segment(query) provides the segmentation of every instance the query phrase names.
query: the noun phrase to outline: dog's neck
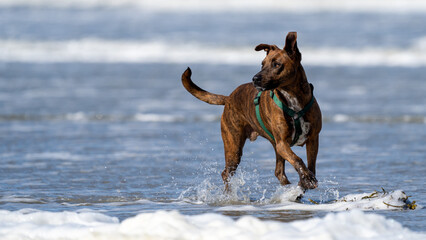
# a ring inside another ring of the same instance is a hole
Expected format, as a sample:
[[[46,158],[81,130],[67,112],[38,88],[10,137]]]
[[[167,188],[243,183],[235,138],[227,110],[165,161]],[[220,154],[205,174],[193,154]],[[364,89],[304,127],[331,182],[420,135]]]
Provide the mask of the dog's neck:
[[[296,107],[301,109],[312,99],[311,91],[305,72],[302,66],[300,64],[295,75],[295,80],[291,81],[292,83],[283,87],[280,87],[276,89],[281,94],[278,94],[279,98],[286,98],[284,99],[280,99],[281,101],[284,100],[289,104],[289,107],[293,107],[297,111]]]

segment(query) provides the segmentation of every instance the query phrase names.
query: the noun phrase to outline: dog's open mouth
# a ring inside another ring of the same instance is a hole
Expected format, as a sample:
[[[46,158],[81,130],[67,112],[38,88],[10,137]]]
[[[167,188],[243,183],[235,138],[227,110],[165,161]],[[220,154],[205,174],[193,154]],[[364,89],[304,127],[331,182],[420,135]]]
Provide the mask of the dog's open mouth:
[[[265,91],[266,89],[267,88],[263,87],[257,85],[253,83],[254,87],[259,91]]]

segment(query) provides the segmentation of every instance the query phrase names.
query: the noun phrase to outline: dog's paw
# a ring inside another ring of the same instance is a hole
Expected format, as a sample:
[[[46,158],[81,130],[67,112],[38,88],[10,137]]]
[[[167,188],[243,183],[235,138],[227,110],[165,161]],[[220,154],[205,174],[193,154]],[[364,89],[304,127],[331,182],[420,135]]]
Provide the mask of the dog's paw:
[[[314,174],[313,173],[309,171],[307,174],[303,175],[301,175],[299,185],[304,189],[314,189],[318,187],[318,182]]]

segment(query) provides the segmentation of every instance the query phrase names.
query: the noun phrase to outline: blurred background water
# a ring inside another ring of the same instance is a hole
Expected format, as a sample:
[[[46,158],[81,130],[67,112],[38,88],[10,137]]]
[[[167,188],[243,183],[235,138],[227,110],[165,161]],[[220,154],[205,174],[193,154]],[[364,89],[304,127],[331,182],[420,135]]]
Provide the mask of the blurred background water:
[[[259,71],[264,54],[253,50],[259,42],[283,46],[286,32],[297,31],[299,47],[308,79],[315,87],[315,94],[323,113],[324,121],[317,164],[319,188],[308,192],[306,197],[325,202],[347,195],[382,190],[403,190],[422,206],[425,200],[426,84],[425,78],[426,62],[426,4],[421,1],[273,1],[80,1],[16,1],[0,0],[0,210],[16,211],[28,208],[50,212],[92,210],[125,219],[140,213],[161,210],[177,210],[186,215],[215,212],[235,217],[250,215],[269,220],[290,221],[324,216],[328,211],[294,210],[272,211],[270,201],[279,190],[278,183],[274,176],[275,158],[271,145],[264,139],[246,145],[241,166],[237,175],[238,195],[232,202],[222,200],[220,173],[223,169],[224,163],[219,121],[222,107],[208,105],[195,99],[181,87],[180,76],[189,65],[192,69],[194,82],[212,92],[227,95],[240,84],[250,82],[253,75]],[[416,211],[398,210],[373,212],[396,220],[413,231],[426,231],[426,211],[420,207]],[[256,212],[247,209],[227,211],[226,205],[256,206]],[[295,185],[299,177],[288,163],[287,174]],[[296,153],[306,160],[304,148],[295,148]]]

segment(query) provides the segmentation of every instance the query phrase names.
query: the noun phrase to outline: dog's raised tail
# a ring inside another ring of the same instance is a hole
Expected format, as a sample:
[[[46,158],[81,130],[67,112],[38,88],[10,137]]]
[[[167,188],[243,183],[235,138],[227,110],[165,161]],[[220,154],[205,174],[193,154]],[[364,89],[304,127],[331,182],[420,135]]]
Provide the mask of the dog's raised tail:
[[[190,68],[188,67],[186,71],[182,74],[182,83],[186,90],[194,96],[200,100],[210,104],[217,105],[225,105],[226,100],[227,96],[220,95],[211,93],[206,91],[202,89],[192,82],[191,78],[192,72]]]

